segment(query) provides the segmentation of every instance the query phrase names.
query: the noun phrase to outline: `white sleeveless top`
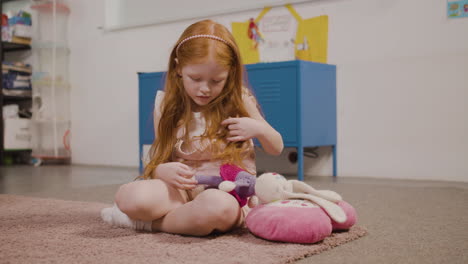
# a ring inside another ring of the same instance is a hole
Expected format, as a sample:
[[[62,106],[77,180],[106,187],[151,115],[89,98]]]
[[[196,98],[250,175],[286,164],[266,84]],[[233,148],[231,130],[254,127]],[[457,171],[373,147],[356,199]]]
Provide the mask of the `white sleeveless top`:
[[[188,127],[189,129],[188,133],[189,133],[190,142],[185,142],[183,138],[185,134],[185,127],[179,128],[177,132],[177,141],[172,154],[172,161],[177,162],[182,162],[187,165],[196,170],[196,175],[216,176],[220,176],[220,167],[223,163],[219,160],[213,160],[211,152],[206,149],[210,149],[212,142],[206,139],[202,141],[199,137],[205,132],[206,126],[206,121],[201,112],[192,112],[192,119]],[[154,112],[155,120],[155,127],[158,125],[161,114],[161,104],[165,94],[163,91],[158,91],[156,95]],[[255,159],[255,154],[252,140],[250,140],[251,149],[249,148],[250,153],[247,159],[244,160],[244,167],[250,172],[256,172]]]

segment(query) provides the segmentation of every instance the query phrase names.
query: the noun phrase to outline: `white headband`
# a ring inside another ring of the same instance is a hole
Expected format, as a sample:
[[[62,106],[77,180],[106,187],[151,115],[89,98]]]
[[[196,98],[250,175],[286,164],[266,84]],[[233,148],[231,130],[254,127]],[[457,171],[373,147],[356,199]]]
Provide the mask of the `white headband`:
[[[227,41],[219,37],[214,35],[200,34],[199,35],[195,35],[188,37],[184,39],[177,45],[176,50],[176,56],[178,53],[178,51],[181,45],[187,41],[192,39],[199,38],[208,38],[220,41],[224,43],[230,47],[231,47],[230,43]]]

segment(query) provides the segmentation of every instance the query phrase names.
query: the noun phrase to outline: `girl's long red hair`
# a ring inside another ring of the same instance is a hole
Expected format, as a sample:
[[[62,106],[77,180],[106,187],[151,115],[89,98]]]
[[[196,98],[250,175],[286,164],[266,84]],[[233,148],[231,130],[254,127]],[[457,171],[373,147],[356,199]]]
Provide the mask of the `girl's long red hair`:
[[[250,117],[243,103],[243,93],[245,93],[244,80],[244,69],[238,48],[232,35],[225,27],[211,20],[204,20],[191,25],[187,28],[174,46],[170,55],[164,90],[165,94],[162,104],[162,112],[157,131],[157,136],[151,147],[149,154],[150,160],[146,165],[142,177],[146,179],[154,178],[154,170],[159,164],[170,162],[177,139],[177,130],[185,126],[185,131],[189,131],[188,126],[192,118],[191,99],[185,92],[181,79],[178,73],[181,68],[189,64],[202,63],[211,55],[218,64],[230,71],[224,88],[219,96],[203,108],[202,113],[206,120],[207,128],[201,139],[207,139],[213,142],[212,148],[207,150],[213,152],[213,160],[219,160],[224,163],[231,163],[245,169],[243,161],[248,155],[252,155],[250,141],[230,142],[226,140],[229,130],[225,127],[221,126],[221,122],[230,117]],[[213,35],[223,39],[229,43],[228,45],[221,41],[203,37],[191,39],[183,43],[176,52],[176,48],[180,42],[188,37],[202,34]],[[184,138],[188,140],[187,133]]]

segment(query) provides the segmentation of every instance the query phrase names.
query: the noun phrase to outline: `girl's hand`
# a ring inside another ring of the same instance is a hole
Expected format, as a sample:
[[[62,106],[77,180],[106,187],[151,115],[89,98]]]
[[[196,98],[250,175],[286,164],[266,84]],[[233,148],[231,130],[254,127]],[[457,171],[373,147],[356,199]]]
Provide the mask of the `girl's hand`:
[[[233,141],[243,141],[248,140],[255,137],[258,137],[260,133],[264,130],[265,124],[258,120],[252,118],[246,117],[240,118],[229,118],[223,121],[220,125],[226,125],[229,130],[229,136],[226,140]]]
[[[164,181],[170,185],[176,188],[185,190],[189,189],[193,189],[197,186],[198,182],[193,178],[195,171],[188,166],[182,163],[178,162],[171,162],[167,163],[164,163],[157,166],[155,170],[155,177]]]

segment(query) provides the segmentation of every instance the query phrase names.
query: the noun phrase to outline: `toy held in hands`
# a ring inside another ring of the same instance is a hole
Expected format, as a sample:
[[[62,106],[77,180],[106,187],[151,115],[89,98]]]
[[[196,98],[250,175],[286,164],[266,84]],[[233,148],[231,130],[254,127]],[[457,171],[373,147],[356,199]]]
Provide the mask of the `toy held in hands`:
[[[344,201],[340,195],[335,192],[326,190],[317,190],[303,182],[295,180],[287,180],[282,175],[275,173],[264,173],[257,178],[255,189],[255,195],[259,200],[261,204],[251,210],[246,219],[246,223],[249,230],[257,236],[268,240],[298,243],[316,243],[331,235],[332,231],[339,230],[347,230],[356,223],[356,213],[353,207]]]
[[[255,194],[255,187],[256,179],[255,175],[250,174],[244,170],[234,165],[230,164],[223,164],[220,169],[220,176],[211,176],[199,175],[195,176],[195,178],[199,184],[203,184],[207,188],[217,188],[221,190],[229,193],[234,196],[239,203],[241,207],[247,204],[249,198]]]

